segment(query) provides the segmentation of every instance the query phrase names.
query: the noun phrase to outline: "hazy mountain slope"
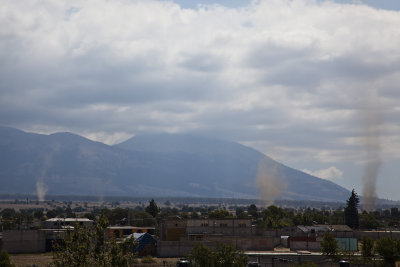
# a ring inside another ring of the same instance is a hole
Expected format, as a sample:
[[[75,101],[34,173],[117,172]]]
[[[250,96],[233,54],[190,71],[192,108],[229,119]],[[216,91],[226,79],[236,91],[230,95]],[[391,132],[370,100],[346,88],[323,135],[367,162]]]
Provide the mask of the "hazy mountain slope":
[[[148,196],[252,197],[258,196],[255,181],[259,160],[266,156],[255,150],[236,143],[188,135],[172,135],[166,134],[137,136],[115,146],[110,146],[69,133],[60,133],[49,135],[32,134],[6,127],[0,127],[0,193],[35,193],[38,187],[50,194],[78,194],[103,195]],[[285,166],[266,157],[268,166],[278,172],[287,185],[287,192],[280,198],[320,200],[344,200],[348,198],[349,191],[331,182],[317,178]]]
[[[180,169],[181,176],[187,175],[187,178],[183,177],[178,179],[181,182],[199,183],[200,180],[199,187],[209,187],[214,186],[219,192],[229,196],[230,192],[232,197],[236,195],[234,192],[244,193],[246,195],[252,195],[257,194],[257,190],[255,181],[258,169],[258,163],[263,157],[263,162],[268,165],[269,169],[276,173],[279,179],[283,179],[287,191],[278,198],[291,199],[332,200],[344,200],[348,198],[349,192],[348,190],[330,181],[317,178],[305,173],[288,167],[275,161],[256,150],[237,143],[212,139],[190,135],[172,134],[158,134],[152,135],[137,136],[115,146],[128,150],[139,152],[156,153],[160,155],[164,155],[171,160],[175,160],[171,166],[175,166]]]
[[[0,187],[2,192],[11,192],[32,193],[36,191],[36,185],[38,181],[51,192],[57,194],[96,194],[102,192],[105,186],[108,191],[119,190],[113,185],[119,170],[130,161],[134,161],[132,157],[128,157],[117,149],[70,133],[60,133],[49,135],[42,135],[27,133],[13,129],[0,127]]]

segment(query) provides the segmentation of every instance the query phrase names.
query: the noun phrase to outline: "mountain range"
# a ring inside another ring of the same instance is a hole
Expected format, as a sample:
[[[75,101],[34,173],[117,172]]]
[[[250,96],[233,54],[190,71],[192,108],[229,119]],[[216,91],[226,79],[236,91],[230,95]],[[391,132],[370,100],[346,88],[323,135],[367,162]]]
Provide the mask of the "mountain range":
[[[276,195],[277,199],[332,201],[344,201],[351,195],[348,190],[330,181],[318,178],[284,165],[254,149],[234,142],[187,134],[157,134],[139,135],[119,144],[111,146],[70,133],[58,133],[47,135],[26,132],[13,128],[0,126],[0,193],[21,193],[36,194],[43,199],[45,194],[60,195],[137,196],[150,196],[248,198],[258,198],[261,186],[268,188],[276,188],[276,181],[282,186]],[[256,182],[263,179],[263,174],[267,177],[275,176],[271,181]],[[260,177],[260,165],[264,171]]]

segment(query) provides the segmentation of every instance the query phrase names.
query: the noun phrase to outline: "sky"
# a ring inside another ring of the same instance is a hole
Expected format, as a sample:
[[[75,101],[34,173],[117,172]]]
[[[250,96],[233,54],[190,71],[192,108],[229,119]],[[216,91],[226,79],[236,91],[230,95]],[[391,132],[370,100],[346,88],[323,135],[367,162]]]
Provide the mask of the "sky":
[[[372,179],[378,197],[399,200],[400,128],[400,2],[396,0],[365,1],[283,0],[254,1],[236,0],[171,1],[163,0],[62,0],[58,1],[2,0],[0,6],[0,125],[46,134],[67,131],[109,144],[116,144],[138,134],[153,132],[193,133],[231,140],[250,146],[287,165],[331,181],[362,194],[366,190],[362,181]],[[368,177],[369,173],[376,173],[376,179]]]

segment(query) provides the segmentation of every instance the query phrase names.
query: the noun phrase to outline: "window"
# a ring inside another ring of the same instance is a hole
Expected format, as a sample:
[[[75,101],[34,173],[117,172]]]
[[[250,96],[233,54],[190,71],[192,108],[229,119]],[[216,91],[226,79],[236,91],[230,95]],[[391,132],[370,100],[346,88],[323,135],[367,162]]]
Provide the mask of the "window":
[[[119,238],[120,236],[120,231],[118,230],[114,230],[113,233],[115,238]]]
[[[123,235],[128,235],[132,234],[132,229],[123,229]]]

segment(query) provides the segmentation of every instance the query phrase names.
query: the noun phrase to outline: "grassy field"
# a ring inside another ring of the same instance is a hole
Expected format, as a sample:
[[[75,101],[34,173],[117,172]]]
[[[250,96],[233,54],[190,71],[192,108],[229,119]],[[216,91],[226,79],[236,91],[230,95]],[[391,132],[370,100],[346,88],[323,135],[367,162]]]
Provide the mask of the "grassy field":
[[[10,256],[12,263],[13,263],[18,267],[24,267],[35,264],[35,265],[43,267],[47,266],[51,263],[53,258],[51,253],[47,253],[43,254],[11,254]]]
[[[43,267],[49,266],[52,262],[52,253],[39,253],[37,254],[11,254],[10,257],[12,262],[18,267],[25,267],[34,265],[38,266]],[[133,267],[156,267],[160,266],[164,267],[173,267],[179,259],[175,258],[153,258],[157,263],[147,264],[141,263],[139,258],[138,264],[134,264]]]

